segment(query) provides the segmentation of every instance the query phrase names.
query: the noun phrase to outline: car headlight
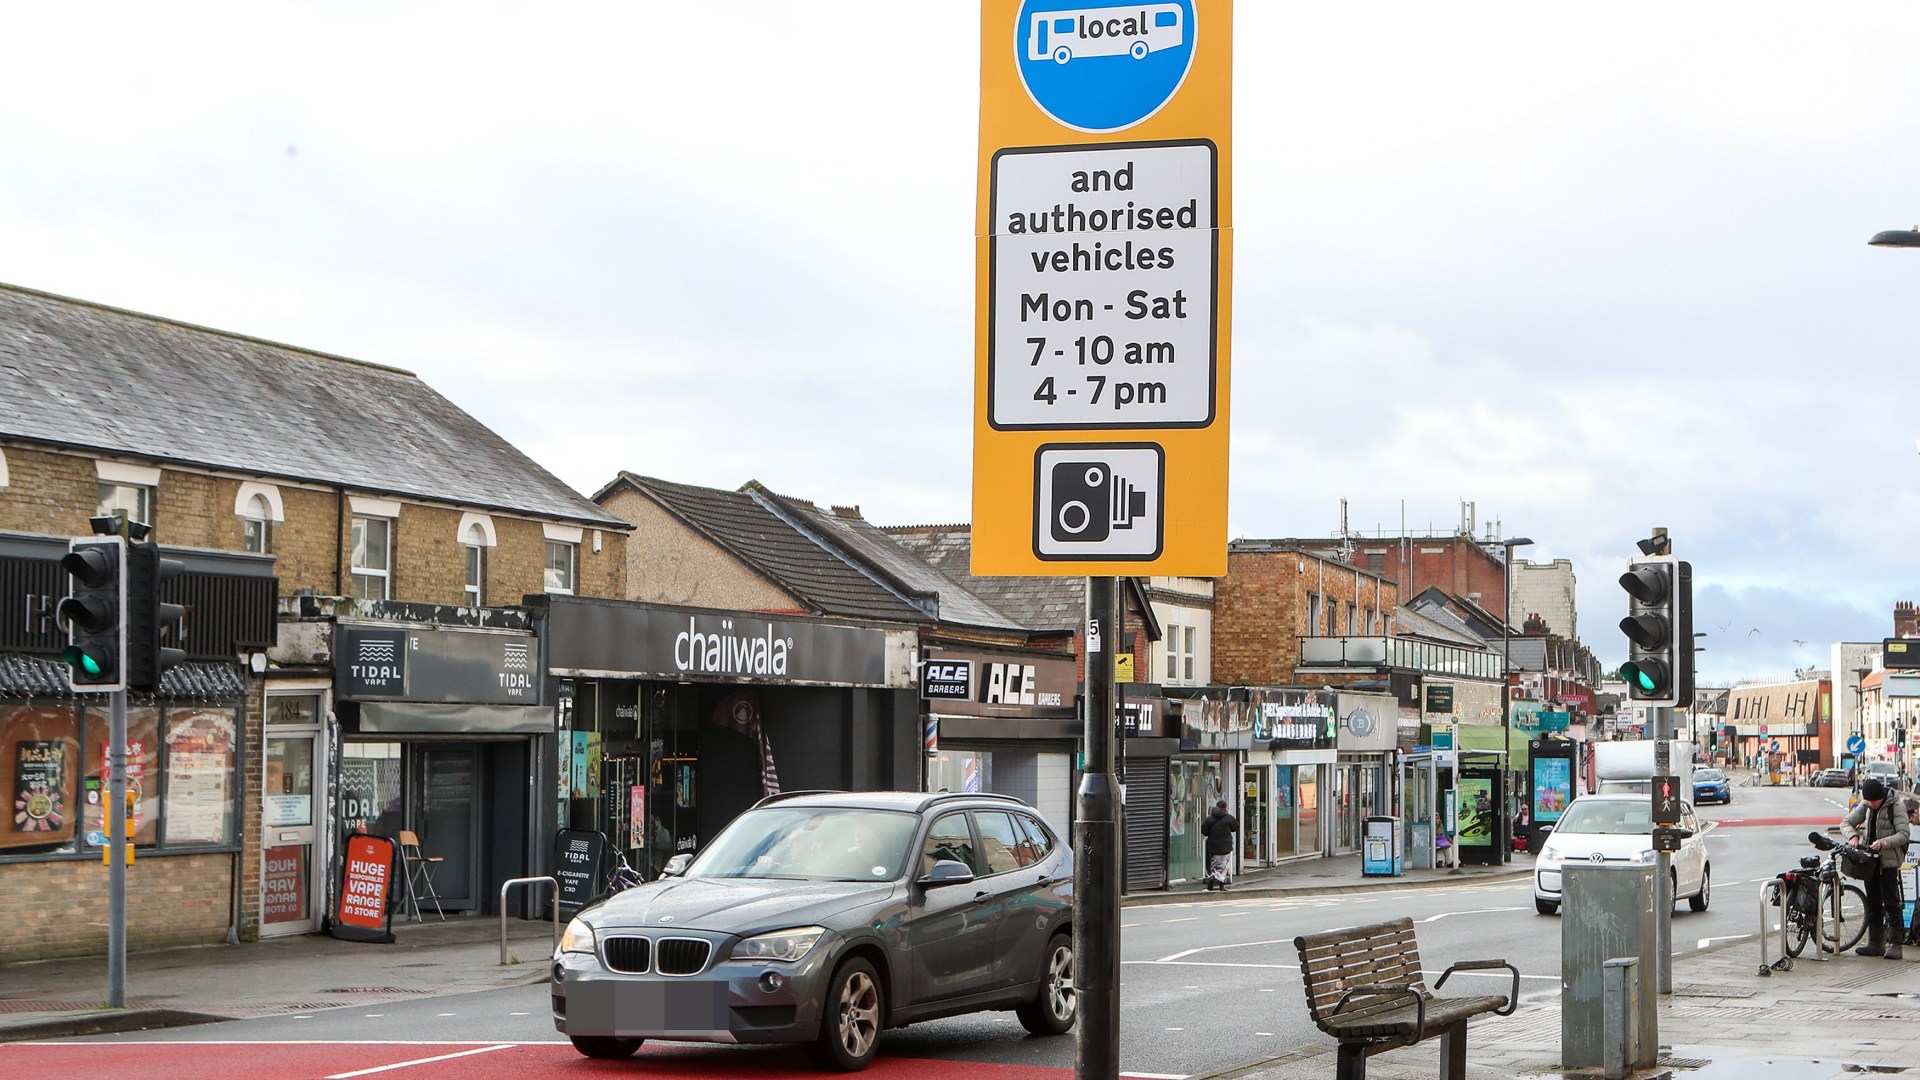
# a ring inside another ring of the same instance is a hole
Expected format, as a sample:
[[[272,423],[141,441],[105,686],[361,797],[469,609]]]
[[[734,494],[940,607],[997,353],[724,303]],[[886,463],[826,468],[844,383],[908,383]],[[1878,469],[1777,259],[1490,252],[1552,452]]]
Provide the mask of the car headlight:
[[[1650,849],[1634,853],[1628,861],[1635,864],[1653,864],[1656,860],[1656,853]]]
[[[579,953],[594,954],[596,950],[596,941],[594,932],[591,926],[581,919],[576,917],[569,922],[561,938],[560,951],[564,953]]]
[[[1559,849],[1549,843],[1543,846],[1537,857],[1536,864],[1556,864],[1562,861],[1563,855]]]
[[[749,962],[795,962],[805,956],[828,931],[821,926],[808,926],[763,934],[743,939],[734,946],[731,957],[735,960]]]

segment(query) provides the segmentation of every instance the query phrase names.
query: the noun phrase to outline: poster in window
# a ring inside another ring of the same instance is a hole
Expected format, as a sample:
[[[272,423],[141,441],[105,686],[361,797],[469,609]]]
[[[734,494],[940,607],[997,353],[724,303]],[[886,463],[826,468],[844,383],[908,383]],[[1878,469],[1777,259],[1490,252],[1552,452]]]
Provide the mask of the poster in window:
[[[227,843],[230,837],[233,754],[235,722],[232,713],[210,710],[187,713],[169,713],[167,732],[166,789],[164,803],[167,843]]]
[[[1485,847],[1493,843],[1494,822],[1493,779],[1464,777],[1458,781],[1459,799],[1457,842],[1462,846]]]
[[[34,740],[17,742],[14,782],[13,831],[20,833],[59,833],[66,829],[69,809],[66,805],[65,746],[61,741]]]

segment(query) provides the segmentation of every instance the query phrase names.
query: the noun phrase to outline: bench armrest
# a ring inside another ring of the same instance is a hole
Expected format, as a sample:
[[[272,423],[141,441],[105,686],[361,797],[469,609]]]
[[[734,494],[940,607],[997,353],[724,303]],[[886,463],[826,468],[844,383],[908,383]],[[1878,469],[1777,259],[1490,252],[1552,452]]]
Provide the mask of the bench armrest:
[[[1453,972],[1462,971],[1504,968],[1512,974],[1512,989],[1506,1006],[1500,1010],[1496,1010],[1496,1015],[1505,1016],[1510,1015],[1517,1007],[1519,984],[1519,974],[1515,966],[1504,960],[1476,960],[1460,962],[1450,965],[1439,977],[1434,984],[1434,991],[1438,991]]]
[[[1408,1045],[1416,1044],[1424,1039],[1425,1007],[1426,996],[1418,992],[1414,984],[1370,984],[1350,988],[1342,996],[1331,1011],[1330,1016],[1338,1016],[1350,1000],[1357,995],[1378,996],[1384,998],[1410,998],[1416,1009],[1416,1035]]]

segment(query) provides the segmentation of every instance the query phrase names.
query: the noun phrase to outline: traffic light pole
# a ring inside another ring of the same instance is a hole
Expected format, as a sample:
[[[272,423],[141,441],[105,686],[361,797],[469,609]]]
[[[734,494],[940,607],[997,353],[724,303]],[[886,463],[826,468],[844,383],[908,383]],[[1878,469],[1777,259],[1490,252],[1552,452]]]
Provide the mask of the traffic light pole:
[[[128,746],[126,692],[120,690],[110,693],[109,791],[102,811],[108,822],[109,906],[108,944],[108,1007],[124,1009],[126,1002],[126,854],[130,841],[126,811]]]
[[[1656,958],[1658,993],[1667,995],[1673,993],[1672,952],[1672,914],[1675,901],[1672,853],[1656,850]],[[1653,728],[1659,740],[1667,740],[1670,748],[1674,734],[1674,713],[1671,707],[1656,707],[1653,711]],[[1678,770],[1678,763],[1670,763],[1667,768]]]
[[[1073,827],[1075,905],[1073,979],[1079,1015],[1074,1034],[1075,1080],[1115,1080],[1119,1074],[1119,855],[1115,769],[1115,658],[1124,624],[1116,618],[1117,578],[1091,577],[1087,579],[1084,718],[1085,761]]]

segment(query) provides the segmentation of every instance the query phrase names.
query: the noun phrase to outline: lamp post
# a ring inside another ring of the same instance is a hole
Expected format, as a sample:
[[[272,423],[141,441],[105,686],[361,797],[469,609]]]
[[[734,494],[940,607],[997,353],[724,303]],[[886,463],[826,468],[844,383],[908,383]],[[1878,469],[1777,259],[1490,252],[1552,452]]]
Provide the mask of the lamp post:
[[[1503,549],[1503,645],[1502,696],[1503,770],[1509,778],[1505,787],[1511,788],[1511,709],[1512,687],[1511,652],[1512,629],[1511,624],[1511,567],[1515,548],[1534,544],[1530,538],[1514,537],[1498,541]],[[1509,861],[1512,850],[1511,824],[1513,817],[1510,804],[1502,815],[1508,826],[1502,832],[1508,834],[1501,861]],[[1511,804],[1512,794],[1509,790],[1507,802]]]

